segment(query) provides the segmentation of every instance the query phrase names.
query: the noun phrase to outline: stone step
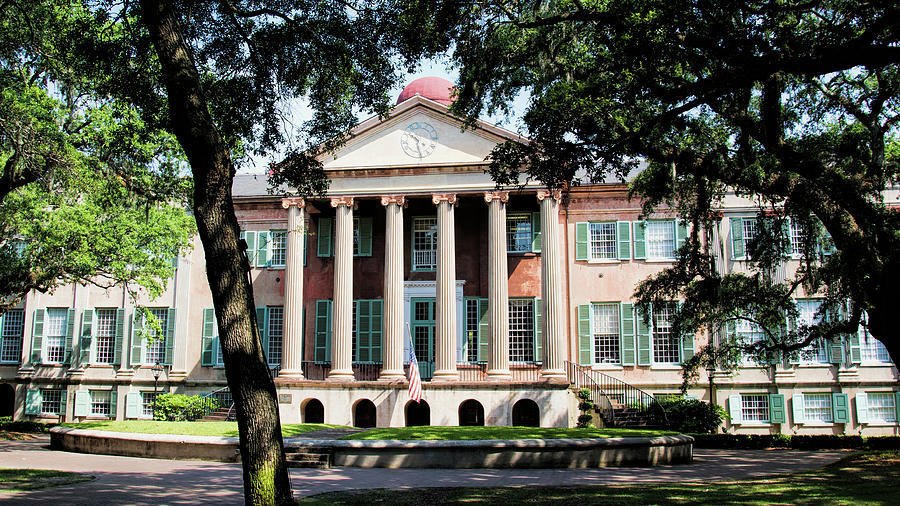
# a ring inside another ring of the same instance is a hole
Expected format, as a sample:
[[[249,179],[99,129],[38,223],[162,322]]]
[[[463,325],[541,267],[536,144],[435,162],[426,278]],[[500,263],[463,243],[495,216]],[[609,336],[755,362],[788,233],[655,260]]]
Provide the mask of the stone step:
[[[293,452],[286,452],[286,466],[296,468],[329,468],[331,464],[331,455],[328,453],[317,453],[302,451],[297,451]]]

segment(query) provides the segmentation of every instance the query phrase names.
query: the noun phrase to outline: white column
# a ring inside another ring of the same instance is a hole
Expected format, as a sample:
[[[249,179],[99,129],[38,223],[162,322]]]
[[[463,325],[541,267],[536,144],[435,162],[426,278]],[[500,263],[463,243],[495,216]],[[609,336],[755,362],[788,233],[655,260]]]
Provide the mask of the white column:
[[[335,231],[333,312],[331,349],[332,355],[332,367],[328,376],[329,380],[353,380],[352,359],[352,337],[353,237],[353,197],[331,198],[331,206],[336,208]]]
[[[546,377],[565,377],[563,366],[565,356],[566,328],[565,321],[566,313],[563,300],[564,285],[561,274],[561,259],[559,247],[560,232],[559,217],[559,201],[561,197],[559,190],[538,190],[537,197],[541,208],[542,244],[541,258],[542,272],[543,333],[543,356],[542,375]]]
[[[454,207],[457,201],[456,194],[433,194],[433,201],[438,207],[438,245],[436,288],[436,319],[435,323],[436,345],[434,381],[454,380],[458,378],[456,367],[456,299],[455,292],[456,286],[454,216]]]
[[[489,308],[489,326],[490,332],[488,346],[489,351],[487,373],[489,379],[508,380],[511,376],[509,366],[508,267],[506,240],[506,204],[510,194],[504,190],[497,192],[485,192],[484,197],[489,206],[488,256],[489,286],[488,302]]]
[[[402,379],[404,375],[403,364],[404,315],[403,278],[403,206],[405,206],[405,197],[401,195],[382,196],[381,202],[385,209],[386,218],[385,235],[385,251],[382,349],[383,357],[383,367],[378,380],[388,381]]]
[[[285,290],[285,299],[282,362],[279,376],[296,379],[303,379],[302,366],[303,326],[303,244],[305,232],[305,201],[301,198],[284,198],[282,202],[282,207],[288,210],[288,225],[286,241]]]

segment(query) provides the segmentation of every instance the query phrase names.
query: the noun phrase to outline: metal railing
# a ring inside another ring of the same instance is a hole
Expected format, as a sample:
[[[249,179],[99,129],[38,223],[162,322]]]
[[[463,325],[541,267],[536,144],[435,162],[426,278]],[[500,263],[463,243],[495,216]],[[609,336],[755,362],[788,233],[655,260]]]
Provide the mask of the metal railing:
[[[511,381],[524,382],[538,382],[543,381],[541,374],[541,362],[533,363],[510,364]],[[487,381],[487,364],[483,362],[471,363],[457,363],[458,381],[463,382],[478,382]],[[330,363],[323,362],[303,361],[301,367],[305,380],[319,381],[327,379],[328,375],[332,368]],[[355,381],[377,381],[383,367],[382,363],[352,363]],[[424,368],[433,367],[433,363],[419,362],[423,382],[431,381],[431,373]],[[408,375],[408,364],[404,364],[404,375]]]
[[[664,427],[668,425],[667,416],[663,407],[654,396],[622,381],[597,371],[566,361],[567,374],[569,382],[578,388],[588,388],[591,392],[591,399],[606,422],[610,425],[615,424],[615,409],[626,409],[648,419],[652,425]]]
[[[234,403],[228,386],[226,386],[202,395],[198,397],[180,413],[180,419],[185,419],[187,411],[193,407],[193,404],[197,403],[205,399],[216,399],[221,406],[229,406],[228,419],[233,415],[234,407]],[[203,416],[208,415],[212,410],[207,408]]]

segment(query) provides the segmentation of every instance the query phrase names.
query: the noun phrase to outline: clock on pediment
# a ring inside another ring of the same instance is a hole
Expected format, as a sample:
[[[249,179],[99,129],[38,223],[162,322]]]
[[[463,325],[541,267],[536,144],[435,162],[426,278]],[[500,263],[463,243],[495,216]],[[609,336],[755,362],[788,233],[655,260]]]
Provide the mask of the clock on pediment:
[[[438,138],[438,134],[435,128],[429,123],[418,121],[410,124],[403,132],[400,143],[403,150],[407,155],[417,158],[424,158],[430,155],[435,149]]]

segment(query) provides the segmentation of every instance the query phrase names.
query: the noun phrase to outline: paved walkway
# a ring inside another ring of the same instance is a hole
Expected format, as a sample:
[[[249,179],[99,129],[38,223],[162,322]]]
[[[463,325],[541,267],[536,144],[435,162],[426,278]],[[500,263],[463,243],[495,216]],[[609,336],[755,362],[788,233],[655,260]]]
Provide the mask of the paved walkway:
[[[295,496],[300,497],[331,491],[376,488],[457,487],[485,487],[543,485],[599,485],[603,484],[743,479],[749,477],[794,472],[820,467],[839,459],[847,452],[755,451],[701,450],[694,451],[694,464],[645,468],[548,469],[382,469],[336,468],[327,470],[291,469],[290,474]],[[197,461],[178,461],[73,453],[48,450],[49,437],[28,441],[0,441],[0,468],[32,468],[82,472],[97,476],[95,481],[20,493],[0,493],[0,502],[12,504],[242,504],[241,471],[239,464]]]

